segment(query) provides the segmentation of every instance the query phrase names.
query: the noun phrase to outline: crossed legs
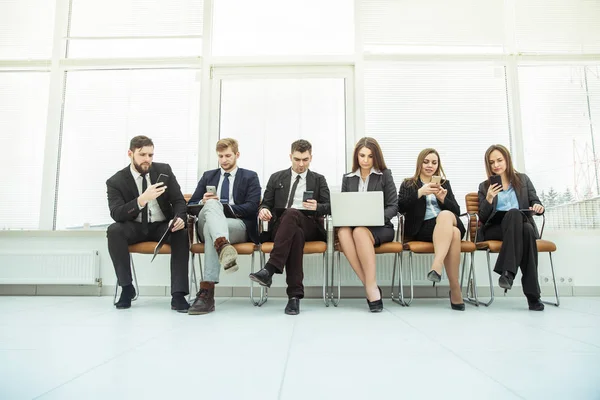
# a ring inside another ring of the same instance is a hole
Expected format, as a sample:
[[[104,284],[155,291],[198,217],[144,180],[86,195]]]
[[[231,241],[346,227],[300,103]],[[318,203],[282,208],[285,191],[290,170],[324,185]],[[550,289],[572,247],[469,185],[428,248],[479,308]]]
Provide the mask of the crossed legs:
[[[452,302],[457,304],[462,302],[462,296],[458,280],[459,272],[461,245],[461,236],[460,231],[457,226],[455,214],[447,210],[443,210],[436,218],[436,224],[433,232],[434,258],[431,268],[441,275],[442,269],[444,266],[449,282]]]

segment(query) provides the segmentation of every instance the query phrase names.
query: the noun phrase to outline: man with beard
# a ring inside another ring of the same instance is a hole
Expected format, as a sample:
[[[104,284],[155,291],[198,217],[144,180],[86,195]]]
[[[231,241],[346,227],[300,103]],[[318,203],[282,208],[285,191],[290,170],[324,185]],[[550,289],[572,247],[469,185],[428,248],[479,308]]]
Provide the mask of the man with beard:
[[[189,241],[185,224],[187,207],[179,185],[169,165],[162,163],[153,163],[154,147],[152,140],[145,136],[137,136],[131,139],[128,155],[132,163],[107,180],[107,195],[111,217],[116,221],[107,229],[108,248],[122,292],[118,301],[115,305],[117,309],[128,309],[136,293],[132,283],[128,245],[146,241],[159,241],[173,219],[173,225],[167,239],[171,246],[171,309],[185,313],[190,306],[184,297],[188,294],[188,275]],[[161,177],[161,182],[157,182],[161,174],[166,176]]]

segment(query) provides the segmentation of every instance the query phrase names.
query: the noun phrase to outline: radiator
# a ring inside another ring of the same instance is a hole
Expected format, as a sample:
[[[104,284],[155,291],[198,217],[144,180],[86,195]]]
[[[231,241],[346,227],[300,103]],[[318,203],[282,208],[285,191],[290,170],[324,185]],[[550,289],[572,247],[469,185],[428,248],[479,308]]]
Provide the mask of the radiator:
[[[312,255],[308,256],[304,256],[304,285],[309,286],[320,286],[322,283],[322,256],[318,255]],[[413,263],[412,267],[414,284],[432,284],[426,278],[431,266],[433,259],[433,255],[413,255]],[[376,272],[377,282],[381,285],[388,285],[391,283],[394,259],[393,255],[376,255],[377,270]],[[361,283],[352,269],[344,256],[342,254],[340,272],[342,285],[360,285]],[[409,272],[408,268],[409,264],[409,254],[405,253],[403,257],[403,276],[405,284],[408,284]],[[331,269],[331,258],[329,258],[330,267]]]
[[[89,251],[68,251],[20,252],[0,251],[0,284],[97,284],[99,280],[99,254],[97,250]]]

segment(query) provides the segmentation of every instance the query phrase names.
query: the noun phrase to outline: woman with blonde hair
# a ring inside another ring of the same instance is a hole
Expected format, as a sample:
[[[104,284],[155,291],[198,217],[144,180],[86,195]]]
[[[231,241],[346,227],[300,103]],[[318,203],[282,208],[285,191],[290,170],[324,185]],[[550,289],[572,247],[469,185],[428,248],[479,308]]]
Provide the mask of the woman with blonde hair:
[[[368,227],[341,227],[338,231],[338,237],[341,248],[353,269],[365,287],[368,306],[371,312],[381,312],[383,308],[381,289],[377,285],[376,276],[375,248],[386,242],[391,242],[394,237],[394,228],[391,220],[397,213],[397,199],[396,188],[391,171],[385,164],[380,146],[374,138],[364,137],[358,141],[354,149],[352,172],[345,175],[342,182],[342,192],[382,191],[384,195],[384,208],[385,222],[384,226]]]
[[[483,226],[478,233],[478,240],[502,240],[502,246],[495,265],[494,271],[500,275],[499,286],[507,291],[511,288],[519,266],[522,272],[522,282],[523,290],[528,302],[529,309],[533,311],[544,311],[544,305],[540,299],[540,289],[538,279],[538,257],[536,239],[539,239],[539,234],[532,214],[544,214],[544,209],[528,176],[518,172],[514,169],[509,151],[505,146],[497,144],[489,147],[486,151],[484,161],[488,179],[480,184],[478,193],[479,207],[479,219]]]
[[[405,214],[405,236],[409,239],[420,241],[430,242],[434,244],[434,259],[427,279],[435,283],[441,281],[442,268],[445,268],[450,286],[450,303],[453,310],[464,311],[465,307],[458,279],[459,275],[461,240],[466,231],[459,217],[460,213],[460,207],[456,201],[449,182],[446,178],[438,152],[432,148],[426,148],[418,155],[415,173],[412,178],[407,178],[400,187],[398,198],[398,208],[400,212]]]

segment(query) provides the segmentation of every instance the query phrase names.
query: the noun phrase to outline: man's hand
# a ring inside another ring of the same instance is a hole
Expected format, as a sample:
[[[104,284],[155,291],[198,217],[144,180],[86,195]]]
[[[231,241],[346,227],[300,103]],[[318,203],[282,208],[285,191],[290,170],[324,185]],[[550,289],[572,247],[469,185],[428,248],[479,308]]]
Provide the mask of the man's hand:
[[[183,220],[179,217],[177,217],[171,229],[171,232],[175,232],[184,228],[185,226],[185,224]]]
[[[537,214],[542,214],[544,211],[544,207],[540,204],[535,204],[531,207],[529,207],[529,209],[534,211]]]
[[[210,192],[205,192],[205,193],[202,199],[202,203],[205,204],[208,200],[213,199],[219,200],[219,198],[217,195]]]
[[[163,182],[158,182],[147,187],[146,191],[138,197],[138,202],[141,207],[145,207],[148,202],[157,198],[165,192],[167,187]]]
[[[259,212],[258,216],[261,221],[269,221],[272,219],[272,215],[270,211],[268,209],[264,208],[262,208]]]
[[[302,203],[302,205],[306,210],[310,210],[313,211],[317,209],[317,201],[313,199],[310,199]]]
[[[440,188],[439,184],[427,183],[426,182],[418,191],[418,198],[419,198],[425,195],[433,194],[437,194],[439,192]]]

